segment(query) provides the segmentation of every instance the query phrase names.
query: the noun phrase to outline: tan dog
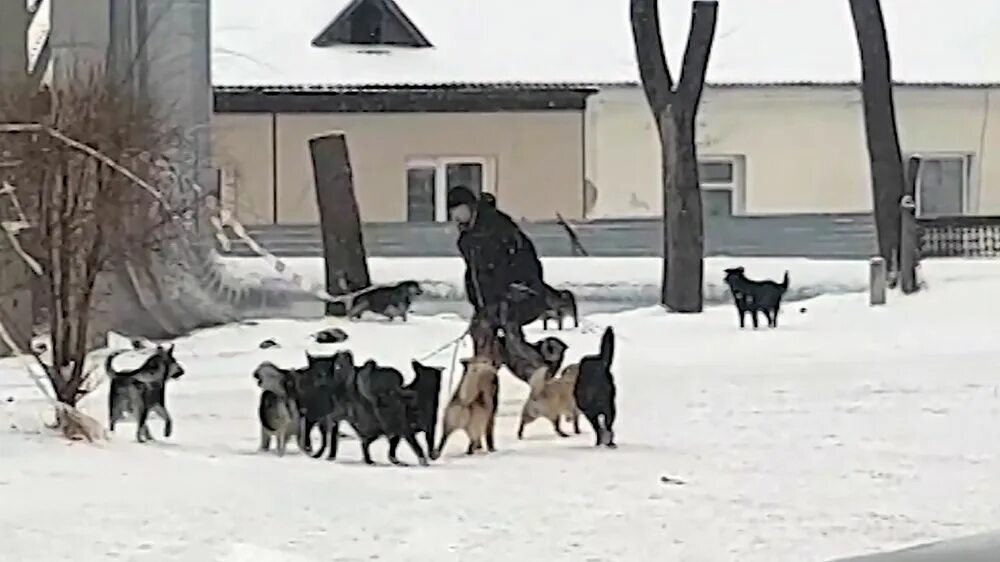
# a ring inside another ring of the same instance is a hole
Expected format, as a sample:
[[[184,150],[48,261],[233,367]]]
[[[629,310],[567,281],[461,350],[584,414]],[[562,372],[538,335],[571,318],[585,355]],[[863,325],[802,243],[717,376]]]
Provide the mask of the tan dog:
[[[443,431],[439,445],[431,455],[431,459],[438,459],[450,435],[457,430],[464,430],[470,440],[466,455],[482,448],[482,440],[485,438],[488,451],[494,452],[493,429],[497,407],[498,384],[497,379],[498,365],[486,358],[477,356],[470,358],[462,359],[463,373],[459,385],[444,412]]]
[[[524,426],[540,418],[548,419],[553,425],[556,433],[562,437],[569,437],[560,427],[560,418],[564,417],[573,424],[574,434],[580,434],[579,423],[579,412],[574,395],[574,390],[579,373],[579,364],[573,364],[566,367],[562,372],[560,376],[546,379],[547,369],[543,367],[536,370],[529,379],[530,394],[522,409],[520,425],[518,431],[518,439],[523,439]]]

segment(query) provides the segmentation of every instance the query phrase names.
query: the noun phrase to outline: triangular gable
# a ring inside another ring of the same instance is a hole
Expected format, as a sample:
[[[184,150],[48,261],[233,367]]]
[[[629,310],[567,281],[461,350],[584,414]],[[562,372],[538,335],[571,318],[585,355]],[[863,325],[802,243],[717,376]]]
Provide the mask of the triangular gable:
[[[431,47],[432,45],[393,0],[352,0],[333,20],[330,24],[313,39],[312,45],[316,47],[327,47],[335,45],[375,45],[417,47]]]

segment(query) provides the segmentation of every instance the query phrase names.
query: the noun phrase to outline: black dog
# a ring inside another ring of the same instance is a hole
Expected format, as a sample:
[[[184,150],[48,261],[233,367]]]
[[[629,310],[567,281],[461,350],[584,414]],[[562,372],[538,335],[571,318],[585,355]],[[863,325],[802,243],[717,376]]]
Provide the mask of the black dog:
[[[414,299],[424,293],[416,281],[404,281],[394,285],[372,288],[353,297],[347,316],[355,320],[360,318],[365,311],[370,312],[387,317],[390,321],[397,317],[401,317],[404,322],[408,319],[408,313]]]
[[[548,330],[548,321],[552,320],[556,321],[559,330],[563,330],[563,319],[567,317],[572,317],[574,324],[574,328],[579,328],[577,303],[575,297],[571,291],[558,289],[545,285],[545,299],[546,309],[542,316],[543,326],[543,330]]]
[[[302,431],[307,433],[315,423],[321,422],[323,426],[321,447],[312,457],[319,458],[329,444],[328,460],[336,459],[340,422],[348,422],[360,439],[365,464],[374,464],[369,451],[370,445],[382,436],[388,437],[390,442],[389,459],[393,464],[403,465],[395,456],[399,441],[405,439],[419,459],[421,465],[427,466],[426,455],[416,439],[408,414],[409,393],[403,389],[403,379],[400,371],[387,367],[382,367],[369,360],[359,368],[355,367],[350,351],[342,351],[329,358],[311,358],[304,379],[315,379],[300,386],[299,394],[302,417]],[[303,442],[303,449],[307,450],[308,444]]]
[[[578,406],[596,433],[596,446],[605,445],[610,448],[615,448],[613,426],[616,416],[616,388],[610,368],[613,360],[615,341],[613,329],[609,326],[602,336],[599,354],[586,356],[579,362],[579,374],[574,390],[574,397]]]
[[[427,452],[432,451],[435,443],[443,368],[425,366],[415,360],[410,363],[416,377],[403,389],[413,394],[409,397],[411,401],[408,417],[415,433],[423,433],[427,444]]]
[[[174,346],[166,347],[157,346],[151,356],[137,369],[117,372],[112,366],[113,361],[123,350],[114,352],[107,357],[104,368],[110,378],[109,401],[109,430],[114,432],[116,423],[130,413],[136,418],[137,424],[136,440],[142,442],[153,439],[147,424],[149,413],[154,412],[165,421],[164,436],[171,437],[173,422],[165,403],[165,387],[168,380],[180,378],[185,372],[174,356]]]
[[[743,267],[725,269],[725,281],[732,293],[739,316],[740,329],[745,327],[745,316],[748,311],[751,315],[753,327],[758,329],[758,312],[763,312],[768,322],[768,327],[776,328],[778,324],[778,317],[780,310],[781,300],[789,287],[789,274],[786,270],[781,284],[770,280],[762,281],[755,281],[747,278]]]

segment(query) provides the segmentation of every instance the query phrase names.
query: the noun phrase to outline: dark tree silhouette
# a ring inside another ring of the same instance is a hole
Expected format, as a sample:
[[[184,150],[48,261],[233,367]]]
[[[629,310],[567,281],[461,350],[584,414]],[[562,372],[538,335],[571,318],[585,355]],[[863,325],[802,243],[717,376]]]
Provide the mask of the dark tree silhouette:
[[[895,278],[900,266],[900,232],[901,226],[900,201],[903,194],[905,178],[896,120],[891,75],[891,62],[884,19],[879,0],[849,0],[862,67],[862,79],[861,86],[867,142],[870,164],[874,220],[876,227],[879,253],[890,267],[890,280]]]
[[[693,313],[703,310],[703,257],[704,253],[703,216],[695,140],[696,119],[715,33],[718,9],[718,1],[697,1],[693,3],[691,25],[678,83],[674,83],[664,55],[657,0],[631,0],[631,20],[634,43],[643,88],[656,122],[660,138],[663,193],[664,238],[663,275],[661,301],[670,311]]]

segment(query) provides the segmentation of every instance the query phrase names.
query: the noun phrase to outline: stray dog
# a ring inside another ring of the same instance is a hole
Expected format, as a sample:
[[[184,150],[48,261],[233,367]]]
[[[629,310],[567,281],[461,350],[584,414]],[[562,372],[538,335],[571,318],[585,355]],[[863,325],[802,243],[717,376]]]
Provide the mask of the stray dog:
[[[296,398],[296,372],[282,369],[269,362],[264,362],[254,370],[253,377],[262,391],[259,403],[258,412],[261,429],[260,451],[269,451],[272,438],[276,438],[277,452],[279,456],[284,456],[289,438],[296,438],[299,430],[299,408]]]
[[[516,337],[497,336],[501,361],[517,378],[530,384],[530,378],[538,367],[543,365],[548,368],[547,377],[555,376],[561,367],[568,347],[563,341],[555,337],[546,337],[534,343],[527,342]]]
[[[359,368],[354,365],[352,353],[342,350],[330,358],[311,358],[305,379],[312,379],[299,386],[306,391],[301,395],[303,416],[302,431],[307,433],[317,421],[323,426],[321,447],[312,456],[317,459],[329,445],[328,459],[333,460],[337,455],[340,422],[348,422],[360,439],[364,463],[373,465],[369,450],[371,444],[383,435],[390,439],[389,460],[396,465],[404,465],[395,457],[399,442],[405,438],[423,466],[427,465],[426,455],[414,436],[413,426],[407,416],[410,393],[404,390],[402,375],[395,369],[380,366],[369,360]]]
[[[433,451],[436,434],[439,403],[443,369],[435,367],[426,366],[415,360],[410,363],[416,377],[403,389],[411,393],[408,417],[415,433],[423,433],[425,437],[427,452]]]
[[[580,370],[580,364],[573,364],[566,367],[560,376],[553,378],[548,378],[544,368],[537,369],[529,380],[531,391],[523,407],[517,435],[518,439],[522,439],[525,426],[539,418],[546,418],[552,423],[556,433],[561,437],[569,437],[560,427],[560,420],[564,417],[573,424],[574,434],[580,434],[579,421],[579,412],[574,395],[574,391]]]
[[[558,289],[545,285],[545,299],[546,309],[542,316],[543,326],[543,330],[548,330],[548,321],[552,320],[556,321],[559,330],[563,330],[563,319],[566,317],[572,317],[574,324],[574,328],[579,328],[577,303],[575,297],[571,291]]]
[[[616,416],[616,386],[610,369],[613,360],[615,341],[613,329],[609,326],[602,335],[599,354],[586,356],[579,362],[579,373],[574,389],[574,396],[577,406],[589,422],[596,434],[596,446],[605,445],[610,448],[615,448],[613,426]]]
[[[786,270],[781,284],[770,280],[760,281],[751,280],[747,278],[743,267],[725,269],[724,279],[732,294],[739,316],[740,329],[745,327],[745,316],[748,311],[751,315],[753,328],[758,329],[758,312],[763,312],[770,328],[777,328],[781,301],[789,286],[789,274]]]
[[[470,440],[465,454],[471,455],[477,450],[482,449],[482,442],[485,438],[487,451],[495,452],[492,431],[497,408],[496,398],[497,392],[497,365],[490,360],[482,357],[462,358],[463,373],[460,383],[444,412],[442,434],[440,443],[432,453],[431,458],[436,460],[440,455],[450,435],[457,430],[464,430]]]
[[[350,319],[357,320],[367,311],[387,317],[390,321],[400,316],[404,322],[408,320],[408,313],[414,299],[424,293],[416,281],[404,281],[395,285],[372,288],[354,297],[347,314]]]
[[[165,423],[164,436],[168,438],[172,435],[173,422],[165,404],[165,387],[167,380],[180,378],[185,372],[174,356],[174,346],[167,347],[157,346],[150,357],[137,369],[125,371],[115,371],[112,366],[113,359],[125,351],[121,350],[109,354],[105,362],[105,370],[110,378],[109,401],[109,430],[114,433],[116,422],[125,418],[126,414],[132,414],[137,422],[136,440],[141,443],[153,439],[147,424],[149,413],[154,411]]]

